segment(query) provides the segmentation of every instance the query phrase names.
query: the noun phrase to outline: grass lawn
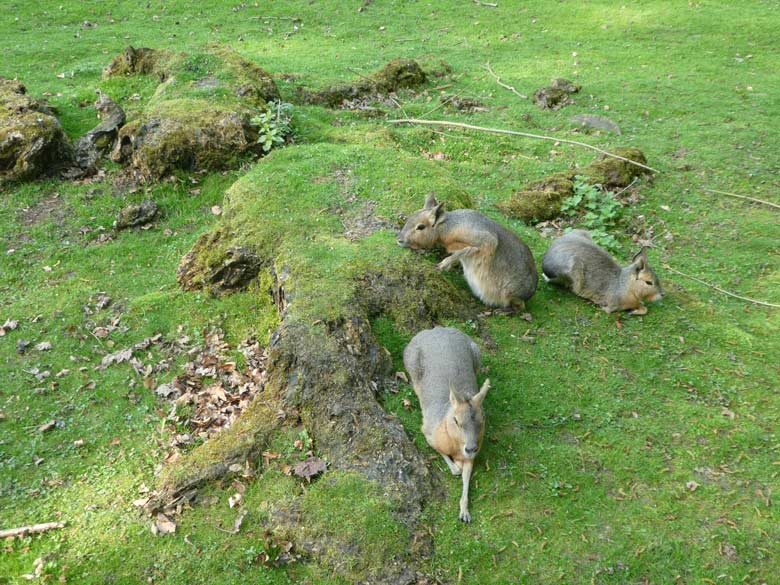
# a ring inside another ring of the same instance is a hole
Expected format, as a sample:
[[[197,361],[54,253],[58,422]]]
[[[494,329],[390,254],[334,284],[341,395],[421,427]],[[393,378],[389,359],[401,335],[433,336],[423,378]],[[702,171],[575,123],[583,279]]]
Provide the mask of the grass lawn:
[[[421,414],[410,385],[383,397],[422,451],[430,455],[448,495],[425,510],[424,529],[433,534],[434,548],[422,572],[445,583],[777,583],[780,578],[780,380],[780,312],[724,295],[665,268],[669,266],[746,297],[780,304],[780,223],[777,209],[704,191],[713,188],[780,203],[779,3],[766,1],[498,2],[391,0],[251,3],[7,1],[0,17],[0,76],[21,78],[32,96],[47,95],[73,139],[95,125],[94,92],[100,87],[132,116],[153,95],[156,83],[146,76],[101,80],[101,68],[128,45],[188,51],[210,42],[226,43],[273,74],[284,99],[293,100],[297,84],[315,88],[369,73],[394,57],[412,57],[431,67],[443,60],[453,67],[445,91],[479,99],[487,109],[469,115],[440,107],[436,79],[421,93],[401,92],[389,117],[426,117],[577,139],[604,149],[639,146],[659,173],[641,185],[616,235],[624,260],[638,249],[628,233],[654,234],[650,259],[667,293],[644,317],[605,314],[592,304],[543,283],[527,306],[534,320],[492,315],[483,329],[472,322],[452,322],[479,341],[493,388],[486,401],[487,432],[472,483],[471,525],[458,522],[459,478],[452,478],[420,433]],[[77,183],[51,179],[0,188],[0,321],[20,321],[0,339],[0,529],[62,519],[63,529],[1,543],[0,583],[26,583],[38,558],[40,579],[76,583],[344,583],[343,573],[307,557],[283,567],[259,561],[271,544],[261,526],[271,503],[299,496],[317,520],[377,546],[369,564],[406,545],[397,522],[383,513],[381,487],[348,478],[308,485],[285,474],[283,466],[298,459],[294,434],[273,448],[282,455],[242,487],[246,516],[238,534],[229,534],[238,512],[227,504],[238,488],[229,481],[207,486],[202,502],[178,516],[176,533],[158,537],[133,502],[152,487],[174,430],[164,423],[170,409],[127,363],[96,369],[104,355],[160,333],[167,340],[186,336],[196,345],[210,327],[222,328],[232,351],[249,336],[266,345],[280,318],[262,286],[221,298],[179,289],[176,265],[199,236],[220,222],[211,210],[242,175],[282,183],[273,160],[260,160],[228,172],[178,177],[125,193],[108,181]],[[355,197],[376,199],[378,213],[393,222],[422,204],[428,181],[403,161],[433,159],[446,187],[465,192],[482,212],[512,228],[529,244],[539,264],[550,239],[534,226],[505,218],[494,206],[526,183],[594,160],[594,152],[572,146],[496,135],[392,126],[355,112],[295,105],[296,144],[285,149],[310,148],[312,158],[290,166],[289,207],[327,197],[327,184],[298,185],[332,145],[348,143],[364,176],[354,176]],[[528,96],[557,76],[583,85],[572,106],[546,112],[500,86],[484,67],[488,61],[505,82]],[[122,232],[103,242],[120,207],[153,198],[164,212],[152,229]],[[401,352],[414,333],[380,317],[373,329],[402,370]],[[621,127],[622,135],[580,132],[570,118],[582,113],[607,115]],[[154,384],[170,381],[188,358],[150,348],[145,361],[170,360],[170,367],[151,375]],[[391,229],[370,236],[399,255]],[[105,339],[92,334],[96,326],[117,327]],[[113,300],[105,309],[95,307],[100,292]],[[271,153],[295,162],[296,153]]]

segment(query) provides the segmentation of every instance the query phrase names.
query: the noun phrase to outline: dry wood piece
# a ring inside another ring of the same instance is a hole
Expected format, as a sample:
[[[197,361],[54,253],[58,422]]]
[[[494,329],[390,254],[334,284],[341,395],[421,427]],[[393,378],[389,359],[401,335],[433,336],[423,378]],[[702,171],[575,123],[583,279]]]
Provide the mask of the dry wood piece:
[[[664,268],[685,277],[693,280],[708,287],[712,288],[726,295],[758,305],[776,308],[780,308],[780,304],[775,304],[761,301],[738,295],[734,293],[725,290],[700,279],[682,272],[673,268],[668,265],[664,265]]]
[[[588,144],[577,141],[504,129],[481,127],[463,123],[446,121],[411,119],[403,119],[387,120],[391,124],[411,124],[436,125],[462,128],[491,133],[513,135],[545,140],[581,146],[598,152],[609,157],[621,160],[655,173],[661,172],[653,168],[632,160],[598,148]]]
[[[495,73],[491,67],[489,62],[486,62],[485,68],[496,81],[499,85],[507,89],[522,99],[527,99],[528,96],[521,94],[512,86],[510,86],[502,82],[499,76]]]
[[[47,523],[43,523],[15,528],[0,530],[0,538],[4,538],[22,536],[29,534],[36,534],[45,532],[54,529],[64,528],[65,524],[64,522],[49,522]]]
[[[774,203],[759,199],[751,197],[728,192],[722,191],[706,188],[702,190],[712,193],[720,194],[742,199],[774,207],[780,209],[780,205]]]

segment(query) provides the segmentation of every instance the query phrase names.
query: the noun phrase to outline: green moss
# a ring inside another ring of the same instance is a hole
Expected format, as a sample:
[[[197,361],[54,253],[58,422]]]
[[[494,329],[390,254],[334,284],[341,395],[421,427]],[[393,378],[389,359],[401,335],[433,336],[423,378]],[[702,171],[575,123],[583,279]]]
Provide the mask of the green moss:
[[[173,54],[166,51],[127,48],[106,70],[108,76],[157,73],[161,80],[143,112],[121,129],[115,160],[130,162],[144,178],[157,179],[178,170],[205,170],[235,167],[248,153],[260,154],[261,150],[257,143],[257,132],[250,122],[251,116],[268,101],[280,99],[276,86],[269,74],[260,67],[227,47],[211,44],[200,51]]]
[[[71,145],[52,109],[46,103],[30,97],[26,94],[26,88],[21,82],[0,77],[0,183],[35,178],[42,175],[51,175],[57,172],[67,163],[71,161],[73,154]]]
[[[514,194],[504,201],[497,203],[497,207],[511,217],[519,218],[529,223],[533,223],[551,219],[559,216],[562,201],[573,194],[573,181],[570,173],[559,173],[548,176],[539,181],[529,184],[522,190]]]
[[[625,188],[636,178],[649,172],[642,168],[625,161],[611,157],[604,156],[602,159],[587,166],[580,173],[589,183],[602,185],[606,189]],[[636,162],[646,165],[648,160],[640,149],[633,147],[612,148],[612,153]]]
[[[299,92],[304,102],[333,108],[338,107],[345,101],[378,94],[387,94],[401,89],[418,87],[426,83],[426,74],[415,60],[398,58],[392,60],[379,70],[368,76],[363,77],[352,83],[348,84],[342,83],[317,91],[311,91],[304,88],[299,88]]]
[[[327,567],[339,567],[339,573],[349,582],[372,581],[378,577],[388,563],[402,561],[407,552],[411,536],[409,529],[394,517],[393,510],[398,507],[398,503],[384,494],[382,488],[374,482],[368,481],[358,473],[336,470],[314,483],[306,492],[300,503],[302,539],[317,542],[317,553]]]

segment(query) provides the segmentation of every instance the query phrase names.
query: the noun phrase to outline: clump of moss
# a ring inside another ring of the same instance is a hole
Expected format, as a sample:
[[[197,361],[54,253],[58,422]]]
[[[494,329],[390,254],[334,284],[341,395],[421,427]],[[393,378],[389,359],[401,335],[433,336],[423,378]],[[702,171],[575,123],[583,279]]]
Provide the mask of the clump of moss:
[[[564,78],[553,79],[550,86],[541,88],[535,92],[533,97],[534,101],[540,108],[544,109],[557,110],[573,102],[570,96],[575,93],[579,92],[582,87]]]
[[[426,83],[426,74],[415,60],[398,58],[390,61],[383,67],[369,76],[362,78],[350,84],[339,84],[317,91],[312,91],[305,88],[298,88],[301,99],[306,103],[333,108],[341,106],[344,102],[374,95],[385,95],[401,89],[418,87]]]
[[[50,175],[57,172],[72,161],[73,149],[56,116],[54,110],[43,101],[32,98],[27,95],[25,86],[21,82],[0,77],[0,182],[32,179],[42,175]]]
[[[519,218],[529,223],[533,223],[551,219],[560,216],[561,204],[564,199],[572,195],[574,186],[572,173],[556,173],[536,182],[530,184],[520,191],[513,194],[507,199],[497,204],[498,208],[511,217]]]
[[[606,189],[625,188],[636,178],[650,172],[647,170],[623,160],[611,157],[603,156],[602,159],[589,165],[579,173],[591,184],[599,184]],[[648,160],[640,149],[633,147],[614,148],[613,153],[630,160],[646,165]]]
[[[157,73],[164,76],[167,70],[167,65],[170,61],[173,55],[170,51],[143,47],[138,49],[128,45],[122,53],[114,57],[108,66],[104,67],[103,74],[104,78],[116,76],[127,76],[139,74],[146,74]]]
[[[158,73],[161,82],[141,115],[122,127],[112,157],[115,161],[131,164],[144,179],[157,179],[178,170],[215,170],[233,167],[248,154],[262,154],[262,148],[258,143],[258,132],[250,120],[259,108],[280,97],[272,77],[260,67],[226,47],[208,44],[202,51],[187,54],[128,47],[106,70],[106,76]]]

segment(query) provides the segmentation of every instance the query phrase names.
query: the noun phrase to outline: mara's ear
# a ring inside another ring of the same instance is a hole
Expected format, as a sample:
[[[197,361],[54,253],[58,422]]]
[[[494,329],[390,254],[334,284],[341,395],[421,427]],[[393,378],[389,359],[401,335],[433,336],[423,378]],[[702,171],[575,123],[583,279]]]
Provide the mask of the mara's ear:
[[[444,202],[438,203],[435,207],[430,210],[430,214],[431,226],[434,226],[441,222],[444,217],[445,213],[444,206]]]
[[[472,402],[477,406],[481,405],[488,391],[491,387],[490,380],[486,379],[483,384],[478,394],[473,397]]]
[[[438,202],[436,199],[434,192],[429,192],[426,197],[424,207],[424,209],[431,209],[437,206]]]
[[[647,248],[645,245],[638,254],[636,254],[632,260],[635,270],[638,272],[645,270],[648,264],[647,252]]]
[[[450,381],[449,386],[449,394],[450,402],[453,407],[457,407],[458,405],[462,403],[456,392],[454,385]]]

